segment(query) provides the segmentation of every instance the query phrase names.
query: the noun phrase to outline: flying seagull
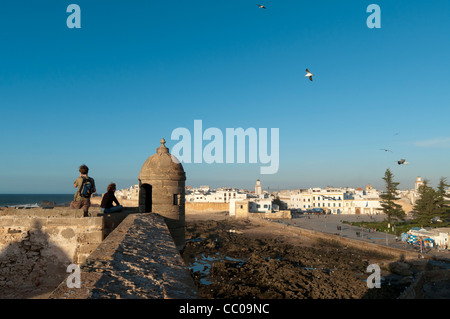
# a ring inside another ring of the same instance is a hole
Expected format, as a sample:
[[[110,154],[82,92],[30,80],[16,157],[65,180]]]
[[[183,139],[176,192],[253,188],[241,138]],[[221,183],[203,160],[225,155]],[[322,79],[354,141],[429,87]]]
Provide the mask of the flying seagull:
[[[399,161],[397,161],[398,165],[402,165],[402,164],[406,165],[409,163],[404,160],[406,159],[402,159]]]
[[[387,152],[393,152],[391,150],[387,149],[379,149],[384,151]]]
[[[306,73],[305,77],[309,77],[310,81],[313,81],[312,76],[315,74],[313,74],[307,69],[306,68],[307,75]]]
[[[259,8],[265,9],[267,8],[263,5],[258,4]]]

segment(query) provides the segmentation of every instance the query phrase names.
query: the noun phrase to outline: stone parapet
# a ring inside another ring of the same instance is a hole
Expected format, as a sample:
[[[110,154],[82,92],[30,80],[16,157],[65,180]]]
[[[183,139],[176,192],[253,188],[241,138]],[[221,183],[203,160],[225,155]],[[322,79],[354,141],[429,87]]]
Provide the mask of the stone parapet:
[[[40,208],[22,209],[8,208],[0,211],[0,296],[8,298],[11,294],[20,296],[21,292],[45,286],[55,288],[66,275],[66,269],[70,264],[83,262],[90,254],[103,241],[103,217],[92,217],[84,218],[82,210],[64,208],[44,209]]]
[[[113,298],[130,299],[197,299],[197,291],[193,281],[171,236],[162,216],[152,213],[129,214],[105,239],[87,259],[81,266],[81,288],[68,288],[65,280],[51,295],[50,299],[109,299]]]
[[[216,212],[229,211],[229,203],[225,203],[205,202],[187,202],[186,201],[185,206],[186,211],[190,211],[209,212]]]

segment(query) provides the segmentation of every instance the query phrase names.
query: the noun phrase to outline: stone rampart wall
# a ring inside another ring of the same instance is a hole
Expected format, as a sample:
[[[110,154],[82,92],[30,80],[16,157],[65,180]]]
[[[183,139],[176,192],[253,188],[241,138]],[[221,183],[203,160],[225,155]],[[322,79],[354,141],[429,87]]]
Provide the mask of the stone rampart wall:
[[[229,211],[229,203],[221,203],[199,202],[185,202],[185,210],[193,211],[198,212],[204,211],[205,212],[218,212]],[[134,200],[122,199],[118,198],[119,203],[123,206],[128,207],[138,207],[138,200]],[[102,197],[91,197],[91,205],[100,205]]]
[[[247,212],[237,211],[236,216],[236,218],[247,218],[268,219],[292,219],[292,215],[290,211],[288,210],[279,210],[281,211],[271,212]]]
[[[138,207],[138,200],[134,200],[128,199],[118,198],[119,203],[123,206],[126,207]],[[91,205],[96,205],[100,206],[101,204],[102,196],[97,196],[95,197],[91,197]]]
[[[198,202],[186,202],[185,205],[185,210],[188,211],[197,211],[214,212],[218,212],[229,211],[229,203],[214,203],[204,202],[206,203]]]
[[[128,215],[105,239],[81,266],[81,288],[68,288],[66,281],[62,282],[58,288],[51,294],[50,299],[94,299],[127,298],[138,299],[142,298],[149,299],[185,299],[197,298],[197,292],[192,278],[184,263],[180,254],[176,247],[162,216],[152,213],[139,213]]]
[[[82,210],[76,210],[64,208],[44,209],[40,208],[24,209],[9,208],[0,211],[0,295],[8,296],[9,290],[21,291],[19,290],[42,286],[51,286],[55,287],[66,274],[66,269],[70,264],[83,262],[90,254],[103,241],[103,217],[84,218]]]

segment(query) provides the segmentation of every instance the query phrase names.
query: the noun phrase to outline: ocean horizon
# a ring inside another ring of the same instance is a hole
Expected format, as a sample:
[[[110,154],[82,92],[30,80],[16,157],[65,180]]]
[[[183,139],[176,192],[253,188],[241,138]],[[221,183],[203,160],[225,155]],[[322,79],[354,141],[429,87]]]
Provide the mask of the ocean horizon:
[[[40,207],[41,202],[44,201],[54,202],[56,205],[60,205],[69,203],[73,200],[74,194],[70,194],[0,194],[0,207],[14,207],[18,206],[33,207]]]

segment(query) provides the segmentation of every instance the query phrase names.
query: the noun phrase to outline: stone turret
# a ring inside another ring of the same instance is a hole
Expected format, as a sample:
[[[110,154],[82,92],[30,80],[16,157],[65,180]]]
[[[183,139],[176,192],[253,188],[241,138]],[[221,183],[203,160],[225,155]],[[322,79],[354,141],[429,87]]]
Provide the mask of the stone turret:
[[[156,153],[148,158],[144,163],[142,167],[138,178],[139,182],[139,212],[152,212],[163,216],[176,245],[179,250],[183,249],[185,242],[185,184],[186,176],[182,165],[177,158],[169,153],[169,149],[165,145],[165,139],[160,140],[161,145],[157,148]]]

